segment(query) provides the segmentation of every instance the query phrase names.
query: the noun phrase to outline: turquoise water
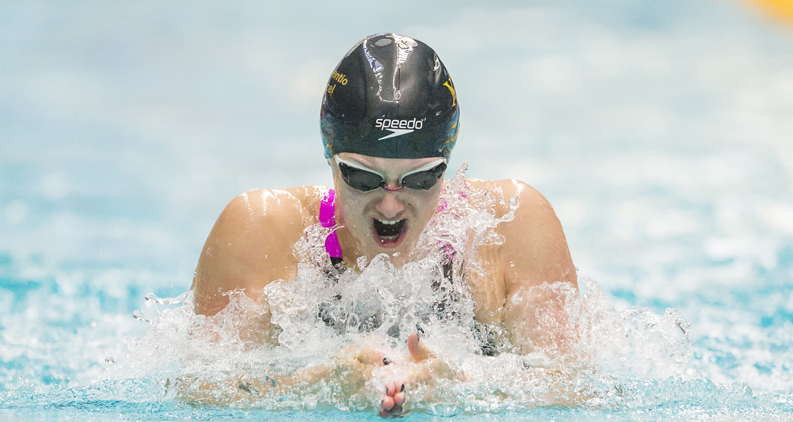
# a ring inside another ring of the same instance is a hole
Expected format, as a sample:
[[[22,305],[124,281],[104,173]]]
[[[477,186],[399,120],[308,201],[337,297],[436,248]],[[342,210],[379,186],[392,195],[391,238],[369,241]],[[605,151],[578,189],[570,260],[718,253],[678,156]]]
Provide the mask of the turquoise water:
[[[121,4],[82,2],[65,5],[37,2],[0,5],[0,378],[0,418],[11,420],[92,420],[375,419],[372,411],[348,412],[320,405],[308,412],[250,407],[190,407],[165,389],[166,375],[180,368],[135,371],[133,363],[152,358],[166,366],[177,361],[146,354],[159,339],[147,323],[131,317],[134,311],[153,321],[180,305],[147,306],[144,294],[173,298],[188,289],[202,244],[220,210],[234,196],[250,188],[330,183],[330,174],[322,158],[317,121],[319,94],[335,62],[360,36],[384,30],[409,34],[434,46],[453,75],[462,107],[462,132],[450,166],[469,162],[471,178],[519,178],[540,190],[554,206],[564,226],[580,276],[596,280],[613,315],[633,341],[620,350],[624,366],[581,377],[582,384],[602,400],[575,407],[533,406],[528,400],[497,404],[480,388],[468,405],[466,393],[450,388],[438,406],[418,408],[410,417],[419,421],[449,416],[496,420],[790,420],[793,415],[793,183],[793,31],[773,25],[740,4],[711,1],[668,1],[658,5],[620,1],[511,3],[483,8],[472,3],[404,4],[402,9],[344,2],[312,7],[246,3],[223,5],[172,2]],[[687,322],[689,342],[669,349],[690,358],[679,364],[664,360],[665,342],[653,340],[651,322],[663,326],[667,307]],[[616,342],[615,331],[606,331],[601,343]]]

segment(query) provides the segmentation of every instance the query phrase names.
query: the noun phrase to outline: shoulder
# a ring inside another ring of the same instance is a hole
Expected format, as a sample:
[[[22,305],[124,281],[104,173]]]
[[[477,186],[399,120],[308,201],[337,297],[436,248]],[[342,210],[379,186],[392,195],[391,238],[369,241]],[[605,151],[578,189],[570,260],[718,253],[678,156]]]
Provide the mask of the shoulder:
[[[296,269],[296,259],[292,254],[292,246],[303,234],[306,227],[316,222],[320,199],[328,189],[314,186],[303,186],[285,189],[260,189],[247,191],[232,199],[219,216],[207,239],[199,259],[192,287],[195,295],[199,313],[213,314],[224,307],[228,300],[221,294],[233,290],[242,289],[253,298],[267,284],[278,279],[288,279]]]
[[[236,241],[241,247],[267,248],[271,245],[281,245],[291,241],[302,234],[304,228],[316,222],[321,188],[305,186],[282,189],[259,189],[246,191],[232,199],[219,216],[210,234],[208,241],[219,238]]]
[[[300,186],[282,189],[254,189],[242,193],[230,201],[221,214],[221,218],[226,218],[232,221],[249,223],[258,221],[279,220],[286,223],[290,220],[307,220],[318,211],[320,198],[327,190],[327,188],[312,186]]]
[[[487,191],[496,196],[496,217],[502,218],[514,209],[513,216],[498,226],[497,230],[505,239],[501,247],[501,265],[504,270],[508,290],[516,283],[523,285],[534,285],[546,282],[568,281],[575,284],[575,270],[561,223],[549,201],[538,191],[529,185],[518,180],[484,181],[472,180],[468,183],[474,190],[478,189]]]
[[[500,218],[507,214],[513,205],[517,206],[516,217],[531,214],[539,215],[546,214],[546,218],[549,214],[555,214],[550,204],[544,196],[538,191],[529,185],[519,180],[513,179],[498,180],[494,181],[474,179],[466,179],[466,183],[474,192],[478,191],[483,192],[495,199],[495,207],[496,217]]]

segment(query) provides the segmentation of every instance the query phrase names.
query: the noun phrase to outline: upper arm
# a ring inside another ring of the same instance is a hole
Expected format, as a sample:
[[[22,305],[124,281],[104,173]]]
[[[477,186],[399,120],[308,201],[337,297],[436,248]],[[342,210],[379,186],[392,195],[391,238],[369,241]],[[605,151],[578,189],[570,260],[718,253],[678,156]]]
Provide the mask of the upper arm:
[[[192,285],[196,306],[196,314],[214,315],[229,303],[227,292],[240,289],[251,299],[259,300],[263,287],[274,280],[295,278],[297,261],[292,252],[291,246],[297,241],[304,231],[302,203],[291,193],[286,191],[256,190],[244,193],[233,199],[221,213],[210,233],[200,256]]]
[[[514,220],[499,224],[499,232],[506,237],[502,249],[502,267],[507,293],[523,286],[535,286],[543,283],[568,282],[576,285],[576,273],[562,226],[551,205],[537,190],[522,182],[514,180],[498,181],[505,197],[518,197],[518,206],[514,214]]]
[[[577,288],[577,276],[561,224],[549,202],[535,189],[519,181],[502,181],[502,187],[505,197],[517,196],[519,201],[513,220],[499,225],[500,233],[505,236],[505,243],[501,245],[502,267],[506,294],[503,318],[515,344],[527,351],[534,345],[545,347],[563,345],[572,333],[564,307],[565,299],[571,288]]]

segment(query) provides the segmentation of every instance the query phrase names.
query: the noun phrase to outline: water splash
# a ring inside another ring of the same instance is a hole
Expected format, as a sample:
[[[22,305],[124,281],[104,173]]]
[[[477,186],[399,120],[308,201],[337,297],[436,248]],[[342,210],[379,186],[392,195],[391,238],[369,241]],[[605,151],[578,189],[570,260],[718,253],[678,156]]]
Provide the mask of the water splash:
[[[378,347],[395,357],[406,355],[405,339],[411,332],[420,332],[425,343],[443,360],[455,377],[410,386],[406,409],[443,415],[513,411],[550,405],[582,406],[587,409],[644,408],[674,401],[679,391],[707,390],[713,396],[752,394],[703,383],[689,368],[691,353],[687,322],[673,309],[659,315],[639,307],[618,312],[611,307],[595,281],[582,279],[585,295],[568,283],[543,284],[526,294],[556,298],[535,308],[537,331],[558,331],[559,320],[548,317],[551,306],[564,310],[570,332],[553,347],[514,345],[504,327],[492,326],[500,355],[483,356],[481,331],[473,312],[475,303],[464,279],[467,271],[487,274],[476,253],[479,245],[504,242],[494,228],[512,218],[520,203],[512,198],[508,212],[497,219],[494,209],[508,199],[469,188],[464,181],[465,165],[445,187],[438,212],[428,224],[407,264],[396,269],[385,254],[338,275],[332,272],[321,245],[331,230],[310,226],[294,251],[302,257],[295,280],[278,280],[267,285],[260,298],[251,298],[241,291],[229,292],[229,305],[211,318],[195,314],[191,291],[175,299],[145,298],[158,314],[145,336],[130,343],[129,353],[108,371],[108,379],[159,377],[164,380],[161,393],[187,402],[228,405],[235,408],[372,410],[378,407],[382,388],[389,374],[387,367],[374,370],[368,380],[358,377],[357,368],[338,355],[360,343]],[[306,370],[326,373],[318,380],[297,382],[276,388],[277,382]],[[443,260],[451,260],[454,268],[451,280],[444,275]]]

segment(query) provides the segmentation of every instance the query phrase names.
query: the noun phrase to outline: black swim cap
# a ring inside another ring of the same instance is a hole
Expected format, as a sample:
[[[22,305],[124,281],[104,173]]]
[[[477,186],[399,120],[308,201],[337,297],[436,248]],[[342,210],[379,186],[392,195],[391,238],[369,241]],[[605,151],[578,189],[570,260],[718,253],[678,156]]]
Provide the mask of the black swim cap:
[[[326,87],[321,108],[321,131],[327,159],[341,152],[351,152],[375,157],[394,158],[448,157],[455,144],[459,128],[459,109],[453,83],[445,67],[433,50],[421,41],[391,33],[368,36],[353,47],[336,67]]]

